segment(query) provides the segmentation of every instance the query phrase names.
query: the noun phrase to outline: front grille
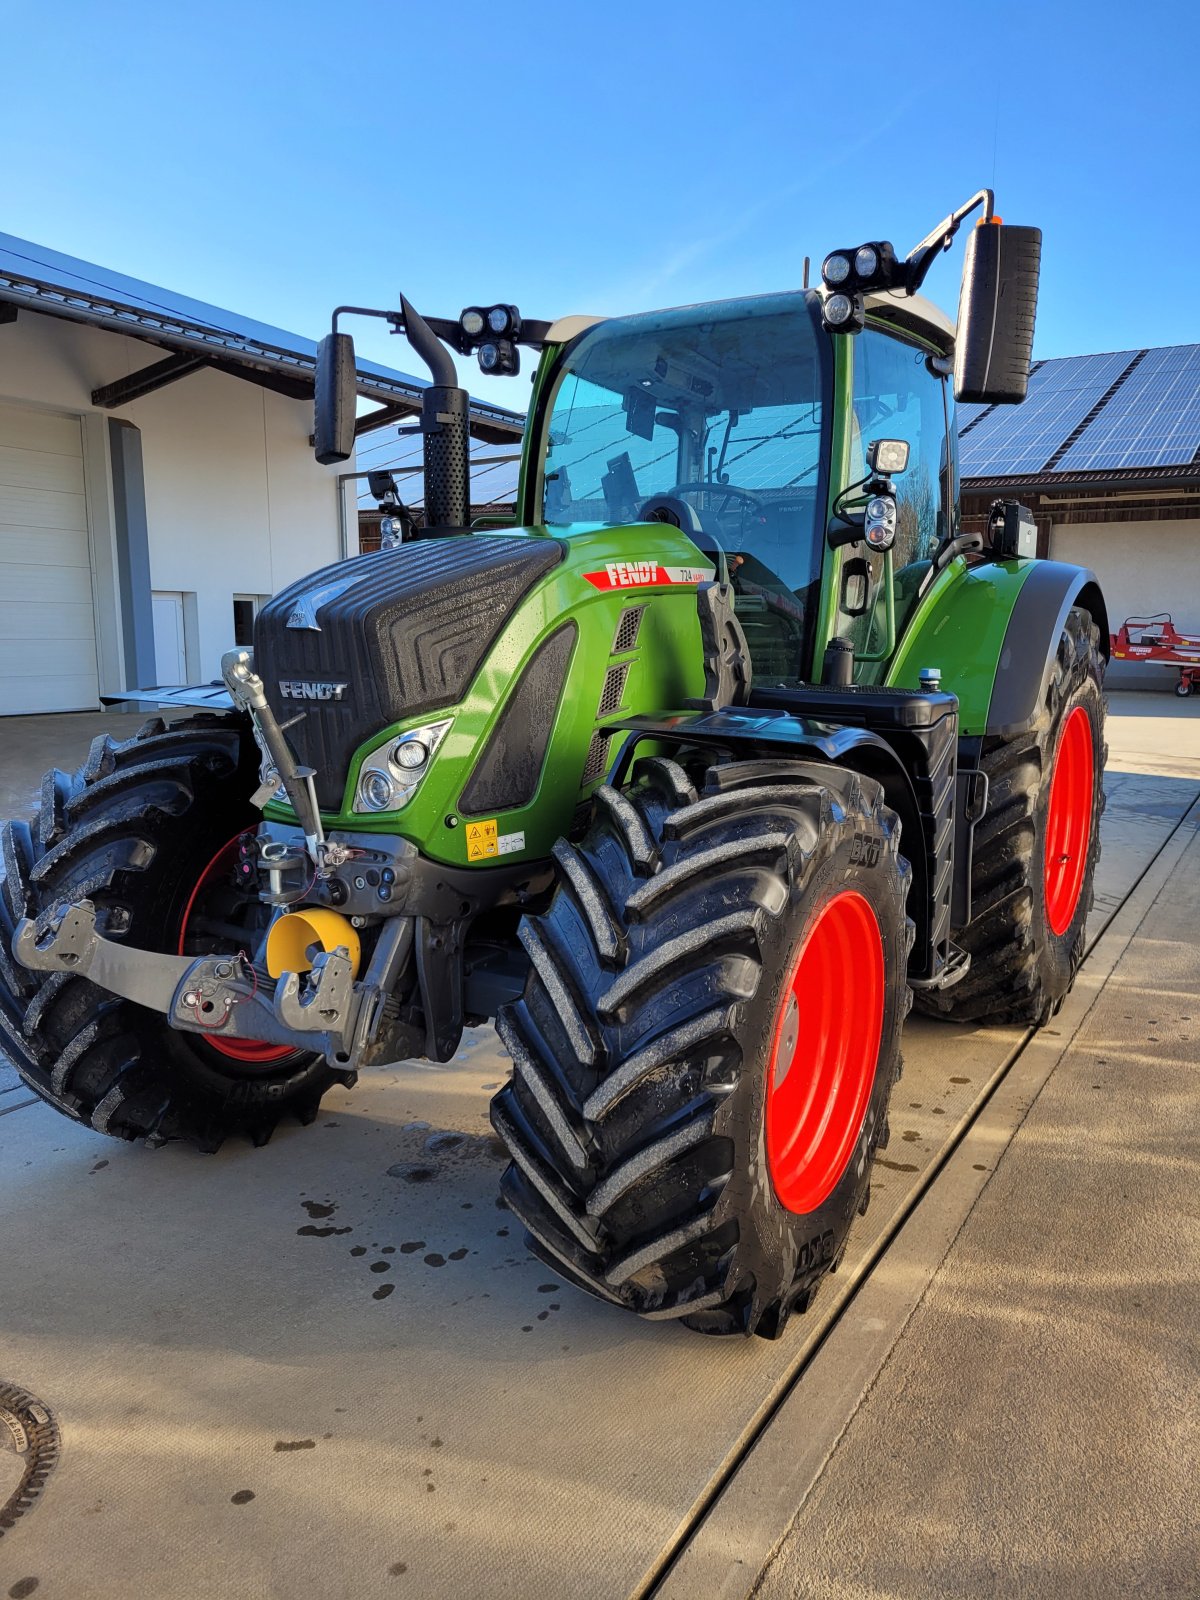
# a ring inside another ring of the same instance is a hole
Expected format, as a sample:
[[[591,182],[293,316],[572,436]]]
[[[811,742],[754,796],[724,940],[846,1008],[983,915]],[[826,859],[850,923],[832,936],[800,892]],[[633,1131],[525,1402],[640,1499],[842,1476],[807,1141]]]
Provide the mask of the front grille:
[[[611,735],[601,730],[596,730],[592,736],[581,781],[581,786],[586,786],[604,775],[608,766],[608,754]]]
[[[642,617],[646,608],[642,606],[625,609],[621,614],[610,653],[614,655],[633,650],[637,645]]]
[[[485,815],[526,805],[532,800],[539,782],[577,634],[575,621],[569,621],[539,647],[508,699],[474,771],[460,799],[459,810],[465,815]]]
[[[606,674],[597,714],[597,719],[601,719],[618,711],[622,705],[629,668],[629,663],[622,663],[610,667]]]

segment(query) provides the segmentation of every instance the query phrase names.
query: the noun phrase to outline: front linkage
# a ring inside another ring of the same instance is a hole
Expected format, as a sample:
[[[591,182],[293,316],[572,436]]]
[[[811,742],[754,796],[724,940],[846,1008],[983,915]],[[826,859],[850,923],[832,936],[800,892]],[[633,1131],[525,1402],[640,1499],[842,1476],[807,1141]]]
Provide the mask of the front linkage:
[[[399,918],[384,925],[364,982],[356,984],[348,947],[313,952],[312,969],[304,976],[286,971],[274,982],[243,956],[203,956],[195,959],[134,949],[106,938],[96,931],[96,908],[87,900],[59,906],[43,931],[27,917],[18,926],[13,948],[18,960],[30,970],[86,977],[103,989],[163,1015],[173,1029],[205,1035],[207,1039],[241,1039],[319,1051],[338,1069],[366,1064],[379,1037],[384,1003],[412,948],[412,921]]]

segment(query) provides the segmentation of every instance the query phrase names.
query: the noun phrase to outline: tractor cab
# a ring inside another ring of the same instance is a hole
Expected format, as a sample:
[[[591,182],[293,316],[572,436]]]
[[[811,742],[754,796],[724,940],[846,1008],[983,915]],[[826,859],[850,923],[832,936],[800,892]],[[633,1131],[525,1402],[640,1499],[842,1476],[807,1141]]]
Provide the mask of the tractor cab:
[[[951,534],[956,493],[954,401],[949,379],[954,331],[946,318],[924,299],[906,301],[900,321],[888,296],[872,296],[858,340],[839,339],[825,326],[821,292],[799,291],[682,308],[595,323],[567,343],[541,373],[530,420],[520,522],[557,529],[659,522],[682,528],[728,586],[760,682],[782,686],[818,681],[827,635],[818,640],[831,499],[870,482],[869,454],[888,440],[908,447],[896,483],[894,548],[847,554],[831,615],[835,634],[852,641],[858,679],[871,679],[893,648],[935,553]],[[850,406],[839,419],[837,401],[849,388]]]
[[[832,340],[822,327],[819,295],[799,291],[597,322],[571,342],[542,373],[530,422],[530,460],[520,520],[557,529],[600,522],[629,526],[630,555],[637,560],[641,523],[671,524],[683,530],[732,591],[739,619],[751,642],[755,668],[794,682],[809,676],[821,584],[834,366]]]

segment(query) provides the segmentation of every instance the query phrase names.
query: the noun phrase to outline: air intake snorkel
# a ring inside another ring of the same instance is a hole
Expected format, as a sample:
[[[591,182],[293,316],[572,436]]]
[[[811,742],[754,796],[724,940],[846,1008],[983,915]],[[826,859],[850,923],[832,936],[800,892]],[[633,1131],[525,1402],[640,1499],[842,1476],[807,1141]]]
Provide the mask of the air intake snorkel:
[[[426,321],[402,295],[401,300],[404,330],[412,349],[428,366],[433,383],[423,392],[420,425],[423,441],[426,524],[431,527],[465,527],[470,519],[469,439],[469,393],[457,383],[457,373],[451,355]]]
[[[345,461],[354,453],[357,391],[356,364],[352,337],[338,330],[338,317],[349,314],[382,318],[407,337],[413,349],[429,369],[433,382],[421,392],[420,424],[400,432],[421,432],[423,439],[426,526],[433,528],[465,527],[470,515],[469,444],[469,395],[458,383],[453,358],[428,323],[402,295],[399,313],[345,305],[334,310],[331,332],[319,344],[316,364],[314,446],[317,461],[324,465]]]

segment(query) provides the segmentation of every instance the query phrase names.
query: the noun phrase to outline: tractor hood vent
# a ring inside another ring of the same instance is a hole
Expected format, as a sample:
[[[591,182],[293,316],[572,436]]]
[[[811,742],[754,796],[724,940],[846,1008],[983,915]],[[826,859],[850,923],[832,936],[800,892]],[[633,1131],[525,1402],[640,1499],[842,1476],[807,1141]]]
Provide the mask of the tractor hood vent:
[[[458,703],[509,616],[532,586],[563,559],[564,547],[551,539],[480,534],[419,540],[322,569],[281,591],[259,612],[254,633],[255,665],[276,716],[282,723],[303,714],[286,735],[301,762],[315,769],[318,801],[325,812],[341,809],[350,759],[358,746],[396,721]]]

